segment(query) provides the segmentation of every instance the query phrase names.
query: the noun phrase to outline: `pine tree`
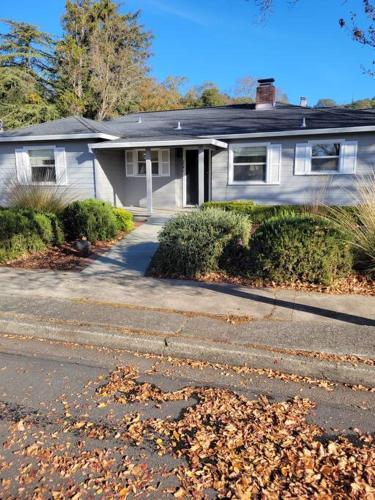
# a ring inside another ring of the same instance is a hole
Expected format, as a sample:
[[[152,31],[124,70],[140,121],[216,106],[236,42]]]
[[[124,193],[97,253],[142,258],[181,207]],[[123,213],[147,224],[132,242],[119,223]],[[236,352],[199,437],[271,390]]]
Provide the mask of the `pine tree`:
[[[7,20],[1,22],[7,27],[7,31],[0,33],[0,117],[6,128],[11,128],[30,125],[53,119],[58,118],[57,109],[53,102],[54,98],[54,85],[53,52],[54,46],[52,38],[49,34],[39,30],[36,26],[26,23]]]

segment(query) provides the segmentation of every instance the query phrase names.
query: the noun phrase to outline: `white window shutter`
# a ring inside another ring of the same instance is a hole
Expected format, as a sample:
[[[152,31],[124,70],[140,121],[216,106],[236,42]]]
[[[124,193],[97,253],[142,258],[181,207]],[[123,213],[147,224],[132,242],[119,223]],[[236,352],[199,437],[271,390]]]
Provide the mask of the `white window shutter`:
[[[279,144],[270,144],[267,149],[267,169],[266,180],[267,184],[279,184],[280,182],[281,173],[282,153],[282,146]]]
[[[60,147],[56,147],[54,151],[55,161],[56,183],[60,185],[66,185],[67,183],[67,166],[65,148]]]
[[[305,175],[311,172],[311,165],[312,149],[311,145],[307,144],[296,144],[295,157],[295,166],[294,175]]]
[[[159,157],[160,175],[165,177],[169,177],[170,175],[170,150],[166,149],[164,150],[159,150]]]
[[[341,155],[340,174],[355,174],[356,170],[357,154],[358,143],[355,141],[347,141],[341,145]]]
[[[126,151],[126,176],[128,177],[132,177],[136,175],[136,163],[135,159],[136,157],[136,151],[131,150],[127,150],[129,151]]]
[[[28,154],[26,150],[22,148],[16,148],[15,153],[16,165],[17,179],[19,183],[25,185],[31,182],[31,167],[29,158]]]

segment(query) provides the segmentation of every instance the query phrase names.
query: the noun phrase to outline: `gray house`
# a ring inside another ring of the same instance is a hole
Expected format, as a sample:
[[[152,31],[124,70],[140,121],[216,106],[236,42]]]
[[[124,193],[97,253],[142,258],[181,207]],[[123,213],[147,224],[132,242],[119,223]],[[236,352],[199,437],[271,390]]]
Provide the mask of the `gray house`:
[[[375,166],[375,110],[350,110],[342,108],[311,109],[303,98],[300,106],[276,103],[273,79],[258,81],[256,104],[242,104],[200,109],[189,109],[132,114],[110,121],[98,122],[79,117],[66,118],[30,127],[0,133],[0,205],[7,205],[9,179],[16,179],[23,184],[61,185],[63,189],[73,190],[77,198],[95,198],[106,200],[119,207],[144,207],[151,213],[153,208],[175,208],[200,205],[206,200],[224,200],[247,199],[262,203],[279,204],[301,204],[314,202],[324,192],[325,202],[335,204],[351,204],[356,174],[364,175],[372,173]]]

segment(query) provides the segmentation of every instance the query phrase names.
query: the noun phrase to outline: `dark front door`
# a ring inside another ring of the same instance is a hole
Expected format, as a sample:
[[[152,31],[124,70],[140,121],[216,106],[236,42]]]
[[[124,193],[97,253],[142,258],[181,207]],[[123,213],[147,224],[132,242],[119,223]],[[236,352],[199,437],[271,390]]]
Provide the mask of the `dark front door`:
[[[198,150],[185,150],[186,158],[185,156],[186,165],[186,205],[198,205]]]

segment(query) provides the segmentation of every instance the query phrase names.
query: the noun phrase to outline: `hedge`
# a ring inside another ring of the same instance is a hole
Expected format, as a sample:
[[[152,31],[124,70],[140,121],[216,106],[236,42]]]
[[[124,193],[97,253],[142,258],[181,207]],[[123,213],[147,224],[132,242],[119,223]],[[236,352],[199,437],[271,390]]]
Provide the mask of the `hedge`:
[[[300,281],[315,284],[331,285],[338,278],[346,276],[352,271],[352,252],[344,234],[340,231],[330,222],[323,218],[309,214],[274,217],[263,223],[253,236],[250,248],[248,271],[250,275],[260,277],[279,284]]]
[[[305,206],[299,205],[259,205],[252,201],[239,200],[239,201],[210,202],[206,202],[201,206],[202,210],[206,210],[208,208],[216,208],[231,212],[239,213],[245,215],[247,215],[253,224],[260,224],[272,217],[279,215],[286,215],[296,213],[301,213],[307,210]]]
[[[134,229],[133,214],[130,212],[122,208],[113,208],[113,212],[116,218],[116,224],[118,231],[121,231],[128,232]]]
[[[103,201],[92,199],[76,201],[67,206],[63,213],[63,219],[64,229],[67,239],[71,241],[76,239],[85,238],[92,242],[99,240],[110,240],[114,238],[118,231],[118,223],[112,207],[109,203]]]
[[[59,220],[55,214],[43,213],[26,209],[0,209],[0,262],[15,259],[29,252],[38,251],[42,250],[49,244],[61,244],[64,240],[63,232]]]
[[[241,215],[211,208],[203,211],[199,211],[180,215],[168,221],[159,235],[160,246],[154,258],[150,269],[153,274],[166,277],[191,277],[215,271],[230,263],[238,247],[246,247],[249,241],[250,227],[248,219]]]

